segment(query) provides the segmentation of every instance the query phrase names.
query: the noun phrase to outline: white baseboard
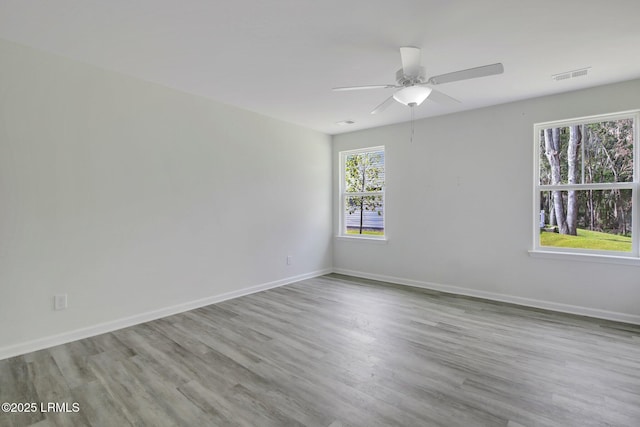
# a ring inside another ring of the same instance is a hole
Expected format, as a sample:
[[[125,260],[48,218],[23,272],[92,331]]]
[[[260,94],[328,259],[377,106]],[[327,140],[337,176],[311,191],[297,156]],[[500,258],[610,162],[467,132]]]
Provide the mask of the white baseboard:
[[[303,280],[331,273],[333,269],[325,269],[257,285],[242,289],[184,303],[147,312],[124,318],[102,323],[79,329],[0,348],[0,360],[55,346],[117,330],[161,318],[232,299]]]
[[[403,285],[497,301],[579,315],[640,325],[640,316],[585,307],[495,293],[448,285],[369,273],[339,268],[321,270],[261,284],[238,290],[176,305],[71,331],[8,346],[0,347],[0,360],[94,336],[202,307],[231,299],[331,273],[341,274]]]
[[[398,284],[455,294],[514,304],[524,306],[545,309],[553,311],[579,315],[640,325],[640,316],[631,314],[615,312],[542,300],[519,297],[454,286],[383,275],[367,273],[353,270],[334,268],[334,273]]]

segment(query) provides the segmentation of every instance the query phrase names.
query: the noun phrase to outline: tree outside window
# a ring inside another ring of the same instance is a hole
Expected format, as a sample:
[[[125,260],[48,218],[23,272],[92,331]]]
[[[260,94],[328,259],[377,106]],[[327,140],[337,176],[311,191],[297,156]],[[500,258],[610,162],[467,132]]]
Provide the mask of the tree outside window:
[[[536,226],[539,230],[538,247],[563,248],[575,252],[615,252],[637,256],[637,244],[633,231],[636,215],[633,202],[637,197],[637,177],[635,161],[638,112],[609,115],[536,125],[536,144],[538,155],[538,174],[536,187],[537,211]]]
[[[342,227],[341,234],[352,236],[384,237],[384,147],[369,148],[369,149],[341,152],[342,177],[342,196],[341,218]]]

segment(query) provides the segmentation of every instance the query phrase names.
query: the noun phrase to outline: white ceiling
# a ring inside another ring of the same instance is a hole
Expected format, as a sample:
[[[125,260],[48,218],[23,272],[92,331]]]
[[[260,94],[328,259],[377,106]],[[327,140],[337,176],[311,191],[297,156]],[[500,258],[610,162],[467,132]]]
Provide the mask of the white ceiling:
[[[428,100],[414,111],[421,118],[640,77],[640,0],[488,0],[233,0],[0,0],[0,37],[122,73],[331,134],[410,120],[410,108],[395,103],[382,114],[370,116],[369,112],[392,93],[391,89],[343,92],[332,92],[331,87],[340,86],[395,83],[395,72],[400,66],[399,46],[412,45],[422,48],[423,63],[429,76],[497,62],[504,63],[505,74],[438,86],[439,90],[463,102],[455,107],[446,107]],[[587,76],[561,81],[553,81],[550,75],[591,66]],[[339,126],[336,122],[353,119],[355,125]]]

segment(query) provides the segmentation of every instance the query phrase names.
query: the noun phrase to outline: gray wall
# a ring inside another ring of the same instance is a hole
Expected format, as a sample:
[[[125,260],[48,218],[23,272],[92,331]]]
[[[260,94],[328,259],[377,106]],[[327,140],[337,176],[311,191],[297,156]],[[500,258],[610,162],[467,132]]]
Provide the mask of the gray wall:
[[[0,358],[184,309],[219,296],[233,296],[260,286],[268,286],[328,271],[331,267],[331,145],[329,136],[221,104],[0,40]],[[69,309],[53,311],[53,295],[68,293]],[[286,255],[293,255],[293,265],[286,266]]]
[[[534,258],[527,253],[533,247],[532,216],[533,192],[533,123],[640,108],[640,79],[622,83],[416,121],[414,142],[410,144],[410,124],[406,123],[340,135],[333,137],[334,181],[334,205],[338,200],[337,168],[339,151],[383,144],[386,148],[386,222],[387,244],[383,244],[336,239],[334,243],[334,269],[340,272],[526,304],[640,323],[640,266]],[[338,224],[336,210],[333,224]]]
[[[409,284],[640,323],[640,266],[531,258],[527,252],[532,246],[532,124],[536,122],[639,108],[640,80],[418,121],[413,144],[408,123],[335,136],[331,137],[235,108],[0,40],[0,358],[108,330],[332,270]],[[336,225],[338,151],[385,144],[387,173],[386,244],[332,239]],[[69,295],[69,309],[53,311],[53,295],[64,293]],[[293,255],[293,265],[286,266],[286,255]]]

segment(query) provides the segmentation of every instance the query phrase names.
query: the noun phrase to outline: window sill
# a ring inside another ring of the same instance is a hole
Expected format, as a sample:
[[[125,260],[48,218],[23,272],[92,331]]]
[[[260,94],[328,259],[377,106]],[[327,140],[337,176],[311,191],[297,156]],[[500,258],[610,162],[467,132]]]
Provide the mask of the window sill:
[[[386,237],[382,238],[369,237],[351,236],[346,236],[339,235],[335,236],[336,241],[337,240],[354,242],[355,241],[359,242],[363,242],[379,244],[387,244],[388,241]]]
[[[629,256],[625,256],[597,254],[584,254],[564,252],[559,252],[543,250],[529,250],[528,252],[531,257],[537,258],[561,260],[594,263],[616,264],[625,265],[631,265],[640,266],[640,258]]]

